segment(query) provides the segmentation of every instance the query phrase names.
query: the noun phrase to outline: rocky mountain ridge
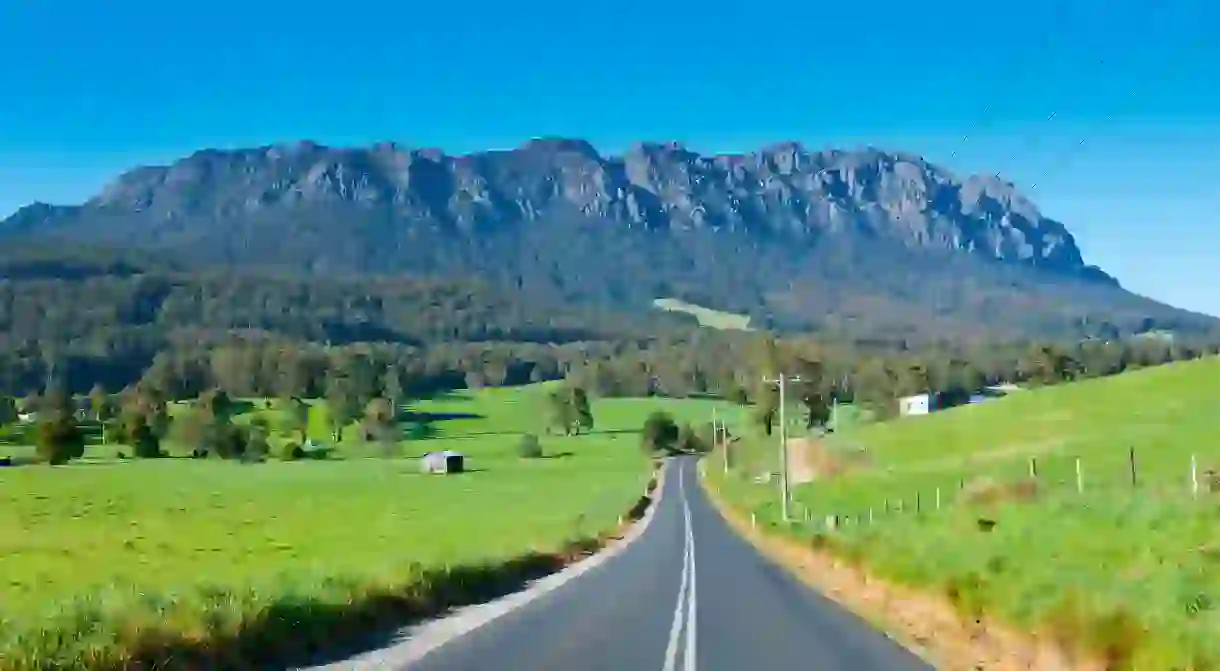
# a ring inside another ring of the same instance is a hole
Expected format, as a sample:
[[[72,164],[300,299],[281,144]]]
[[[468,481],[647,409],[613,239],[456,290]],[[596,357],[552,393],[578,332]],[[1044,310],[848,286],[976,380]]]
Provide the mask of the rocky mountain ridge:
[[[450,156],[438,150],[404,148],[388,142],[363,149],[335,149],[308,142],[232,151],[204,150],[166,167],[141,167],[125,174],[80,208],[56,208],[38,203],[19,212],[4,228],[28,228],[89,213],[121,212],[144,219],[156,230],[188,218],[253,215],[270,208],[348,204],[371,210],[387,210],[402,221],[423,221],[470,233],[539,219],[560,208],[585,216],[649,229],[739,231],[810,241],[824,235],[858,235],[885,239],[910,247],[961,250],[992,258],[1102,277],[1083,263],[1077,244],[1061,223],[1045,217],[1010,184],[993,177],[971,176],[962,180],[916,156],[870,149],[811,151],[796,143],[780,143],[750,154],[701,155],[675,143],[640,143],[620,156],[603,156],[585,140],[539,139],[513,150]]]
[[[89,201],[77,206],[31,205],[0,223],[0,242],[63,241],[134,248],[197,263],[278,268],[317,274],[402,274],[457,277],[478,276],[555,303],[565,301],[648,310],[656,297],[684,298],[709,307],[751,314],[757,324],[799,328],[880,329],[891,335],[923,330],[998,330],[1006,334],[1090,334],[1135,331],[1154,323],[1163,328],[1211,328],[1214,320],[1128,293],[1110,276],[1086,262],[1066,226],[1045,216],[1011,184],[993,176],[959,177],[915,155],[872,149],[815,151],[790,141],[749,153],[704,155],[676,143],[639,143],[619,155],[604,155],[585,140],[541,137],[514,149],[455,155],[385,143],[362,148],[336,148],[305,142],[232,150],[203,150],[167,166],[142,167],[126,172]]]

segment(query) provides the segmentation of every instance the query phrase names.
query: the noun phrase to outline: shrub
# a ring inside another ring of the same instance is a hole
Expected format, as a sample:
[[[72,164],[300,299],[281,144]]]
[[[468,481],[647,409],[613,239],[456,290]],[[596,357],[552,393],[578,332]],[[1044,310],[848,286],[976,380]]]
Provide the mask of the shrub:
[[[38,456],[45,462],[55,465],[65,463],[72,459],[84,456],[84,434],[70,415],[55,413],[55,415],[44,421],[39,423],[35,432],[35,443]]]
[[[663,450],[673,450],[675,442],[678,438],[679,428],[670,415],[664,412],[656,411],[649,415],[643,427],[641,435],[641,449],[648,454]]]
[[[521,438],[518,444],[518,453],[520,457],[528,459],[536,459],[543,457],[543,450],[540,442],[537,436],[532,434],[524,434]]]
[[[248,443],[248,439],[241,427],[228,424],[209,427],[205,448],[210,453],[224,459],[241,459],[245,453]]]
[[[305,458],[306,454],[302,446],[295,442],[290,441],[281,446],[279,454],[281,460],[288,461],[293,461]]]
[[[245,440],[245,447],[242,454],[242,459],[253,461],[260,461],[265,459],[270,452],[270,446],[265,433],[257,428],[252,428],[242,433]]]
[[[124,431],[125,437],[132,447],[134,456],[141,458],[155,458],[163,456],[160,447],[160,441],[144,415],[137,414],[129,416]]]

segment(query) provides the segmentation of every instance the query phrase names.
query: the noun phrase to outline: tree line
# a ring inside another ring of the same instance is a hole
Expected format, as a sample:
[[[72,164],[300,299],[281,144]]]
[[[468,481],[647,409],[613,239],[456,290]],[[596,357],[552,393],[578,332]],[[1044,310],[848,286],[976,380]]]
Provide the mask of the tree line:
[[[833,403],[856,403],[883,417],[895,415],[899,397],[935,392],[954,405],[988,385],[1008,383],[1036,386],[1114,374],[1128,370],[1216,353],[1217,347],[1152,338],[1056,344],[978,345],[922,351],[873,350],[803,338],[699,333],[697,337],[599,345],[524,346],[520,344],[472,345],[453,349],[453,359],[417,358],[397,347],[360,344],[340,347],[233,338],[222,344],[161,352],[138,380],[112,393],[101,382],[77,397],[53,379],[43,393],[0,395],[0,427],[12,426],[20,412],[39,412],[33,440],[44,460],[58,463],[81,455],[87,430],[102,441],[129,445],[135,457],[157,457],[171,429],[178,443],[196,446],[196,457],[261,458],[271,449],[267,438],[272,430],[297,437],[284,447],[290,458],[303,456],[310,399],[325,400],[332,438],[337,442],[346,426],[357,424],[368,442],[394,444],[399,410],[407,400],[447,388],[565,380],[548,394],[546,427],[570,435],[593,429],[590,396],[717,396],[753,406],[754,419],[770,433],[778,410],[777,374],[800,377],[786,389],[792,402],[804,406],[807,425],[826,424]],[[235,398],[272,398],[279,410],[280,426],[234,424]],[[171,421],[170,402],[193,401]],[[663,431],[658,445],[670,444]]]

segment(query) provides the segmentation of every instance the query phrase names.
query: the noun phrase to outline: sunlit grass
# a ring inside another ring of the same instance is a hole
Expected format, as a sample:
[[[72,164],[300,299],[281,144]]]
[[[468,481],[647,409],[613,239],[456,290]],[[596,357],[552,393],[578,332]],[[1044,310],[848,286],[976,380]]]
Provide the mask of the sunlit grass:
[[[841,526],[831,536],[834,547],[893,580],[941,591],[966,612],[987,611],[1028,628],[1044,631],[1114,660],[1117,668],[1217,668],[1220,657],[1220,493],[1210,493],[1204,480],[1197,498],[1192,494],[1191,455],[1201,472],[1220,467],[1220,416],[1213,401],[1220,396],[1220,361],[1211,359],[1173,364],[1111,378],[1027,392],[978,405],[863,428],[826,447],[832,456],[857,450],[855,465],[843,475],[797,487],[794,493],[797,534],[823,533],[826,515],[839,515]],[[779,518],[775,485],[754,485],[741,476],[724,481],[726,495],[772,524]],[[767,442],[750,441],[745,449],[761,459],[773,449]],[[1131,486],[1130,449],[1136,454],[1136,485]],[[1035,459],[1036,485],[1030,485],[1031,457]]]
[[[680,418],[698,421],[710,416],[711,402],[650,399],[611,399],[594,402],[595,432],[575,437],[549,436],[542,431],[543,393],[538,387],[455,393],[410,405],[411,421],[428,426],[428,439],[402,440],[401,453],[412,455],[449,448],[463,452],[470,472],[453,476],[420,475],[416,459],[358,459],[355,445],[341,445],[335,460],[243,464],[205,460],[102,460],[59,467],[35,466],[0,469],[0,661],[0,668],[55,668],[34,664],[35,657],[78,660],[92,654],[118,659],[142,627],[202,641],[238,631],[288,602],[328,609],[419,589],[417,582],[447,566],[494,566],[532,551],[548,552],[611,528],[641,495],[650,473],[649,460],[639,451],[637,431],[649,412],[662,407]],[[515,453],[522,432],[539,433],[547,458],[524,460]]]

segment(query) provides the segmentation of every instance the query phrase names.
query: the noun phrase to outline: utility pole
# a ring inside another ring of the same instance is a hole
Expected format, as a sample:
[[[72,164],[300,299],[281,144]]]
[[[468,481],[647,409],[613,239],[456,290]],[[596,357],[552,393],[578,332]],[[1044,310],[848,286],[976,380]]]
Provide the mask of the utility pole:
[[[781,513],[783,521],[790,522],[789,509],[790,498],[789,487],[789,479],[788,454],[786,442],[786,430],[787,426],[785,409],[786,403],[786,382],[800,382],[800,376],[789,376],[781,373],[774,379],[764,377],[763,381],[769,383],[777,383],[779,394],[778,408],[779,414],[779,441],[781,470],[780,477],[781,499]]]
[[[729,445],[727,431],[727,426],[722,422],[717,422],[716,414],[716,410],[713,408],[713,429],[714,443],[719,442],[722,451],[723,463],[723,472],[727,475],[729,472]]]

